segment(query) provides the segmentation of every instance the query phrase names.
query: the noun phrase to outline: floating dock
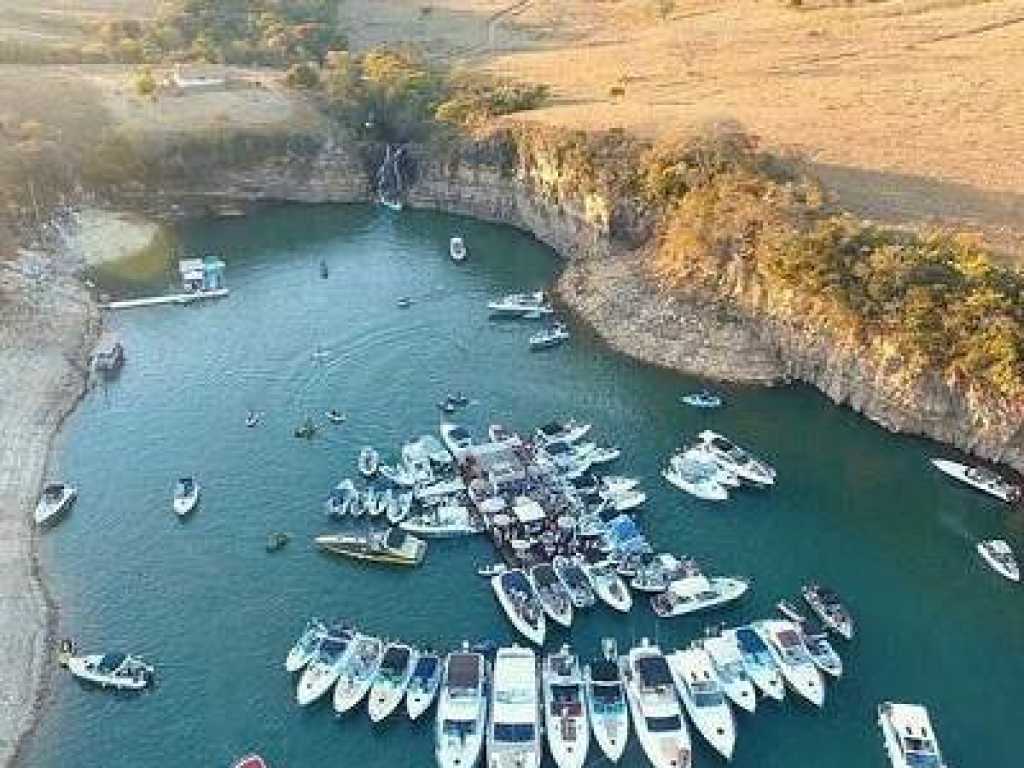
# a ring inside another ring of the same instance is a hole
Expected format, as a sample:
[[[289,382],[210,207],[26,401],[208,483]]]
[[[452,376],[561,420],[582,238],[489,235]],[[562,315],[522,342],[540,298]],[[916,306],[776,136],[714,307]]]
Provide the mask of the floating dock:
[[[220,298],[229,295],[229,289],[225,288],[220,289],[142,298],[109,302],[101,305],[101,309],[116,310],[150,307],[155,306],[173,304],[183,305],[206,299]]]

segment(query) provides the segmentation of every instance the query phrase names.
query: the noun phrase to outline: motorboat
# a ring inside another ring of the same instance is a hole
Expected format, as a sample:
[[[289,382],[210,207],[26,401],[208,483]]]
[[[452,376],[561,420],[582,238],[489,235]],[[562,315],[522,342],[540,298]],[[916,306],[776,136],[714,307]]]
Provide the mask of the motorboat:
[[[377,673],[370,688],[368,698],[368,714],[371,722],[379,722],[386,718],[402,703],[418,659],[418,653],[409,646],[402,643],[390,643],[384,650]]]
[[[326,625],[319,619],[313,618],[307,624],[296,642],[287,655],[285,662],[285,670],[292,673],[301,671],[314,656],[321,642],[328,632]]]
[[[433,483],[435,479],[434,471],[428,447],[421,438],[403,445],[401,453],[402,457],[400,466],[404,474],[412,478],[412,485]],[[450,462],[450,455],[444,452]],[[443,451],[443,447],[438,443],[438,447]]]
[[[1007,503],[1012,503],[1020,500],[1022,495],[1020,486],[1010,483],[993,471],[979,467],[975,467],[944,459],[932,459],[931,462],[938,470],[951,477],[976,489],[993,496]]]
[[[471,435],[464,427],[448,422],[442,422],[439,428],[442,442],[455,460],[459,462],[464,458],[469,450],[473,445],[473,441]]]
[[[338,518],[344,517],[350,513],[354,504],[358,504],[359,495],[353,483],[350,479],[344,479],[337,484],[332,490],[326,502],[327,512],[328,516]]]
[[[189,515],[195,508],[199,502],[200,488],[198,483],[193,477],[182,477],[177,481],[174,493],[172,506],[175,513],[179,518]]]
[[[488,303],[487,307],[491,314],[514,317],[538,317],[552,314],[553,310],[542,291],[510,294],[499,298]]]
[[[449,243],[449,250],[450,258],[455,262],[463,262],[467,257],[467,250],[462,237],[455,236],[457,237],[451,237]]]
[[[745,671],[743,659],[734,639],[718,635],[711,635],[701,640],[701,645],[708,654],[722,690],[734,705],[750,713],[756,710],[756,692],[753,683]]]
[[[293,432],[294,437],[300,439],[312,440],[316,435],[319,429],[311,418],[307,418],[304,422],[295,428]]]
[[[591,430],[592,424],[580,423],[572,419],[564,421],[552,421],[539,427],[535,433],[535,440],[543,446],[553,443],[575,443],[583,439]]]
[[[441,659],[436,653],[426,652],[419,655],[413,668],[406,692],[406,709],[410,720],[415,720],[428,710],[435,698],[441,683],[442,671]]]
[[[698,647],[675,652],[667,658],[678,692],[691,721],[708,744],[727,760],[732,758],[735,745],[736,733],[734,718],[707,651]]]
[[[893,768],[947,768],[926,708],[919,705],[885,701],[878,706],[878,723],[883,735],[884,745]]]
[[[398,524],[401,529],[410,533],[427,538],[447,538],[478,534],[483,532],[483,528],[475,522],[469,508],[463,505],[446,504],[426,509],[416,515],[408,517]]]
[[[636,490],[614,491],[602,489],[599,493],[601,499],[606,502],[613,509],[618,513],[622,513],[631,511],[643,505],[646,501],[647,497],[645,493]]]
[[[344,413],[332,408],[325,412],[325,417],[331,424],[341,424],[346,421],[347,417]]]
[[[542,329],[529,337],[529,347],[531,351],[539,351],[549,349],[561,345],[571,337],[566,326],[562,323],[556,323]]]
[[[550,563],[539,563],[531,567],[529,573],[532,584],[542,607],[547,615],[556,622],[567,628],[571,625],[573,617],[573,604],[566,588]]]
[[[705,409],[712,409],[722,407],[724,398],[706,389],[699,392],[686,394],[680,397],[680,402],[688,406]]]
[[[533,587],[526,573],[520,569],[510,569],[491,578],[492,587],[503,609],[516,630],[529,640],[539,646],[543,644],[546,629],[544,611]]]
[[[823,633],[815,634],[806,634],[802,635],[804,644],[812,660],[819,670],[833,678],[841,678],[843,671],[843,666],[841,658],[830,643],[827,634]]]
[[[665,591],[650,598],[653,611],[661,618],[677,617],[721,606],[739,600],[749,590],[749,583],[740,579],[725,577],[707,577],[701,574],[694,574],[672,582]]]
[[[1005,540],[994,539],[979,542],[976,547],[978,553],[990,567],[1005,578],[1014,582],[1020,582],[1020,570],[1014,554],[1010,546]]]
[[[377,676],[384,652],[384,644],[379,638],[358,634],[352,641],[350,650],[344,664],[340,669],[333,697],[333,708],[336,713],[342,714],[357,706],[368,693]]]
[[[253,428],[259,425],[262,420],[262,414],[254,411],[250,411],[246,414],[245,425],[248,428]]]
[[[653,768],[689,768],[692,762],[692,747],[687,727],[683,718],[671,671],[659,647],[651,644],[647,638],[643,638],[640,646],[631,649],[628,654],[620,658],[620,674],[623,681],[636,733],[646,755]]]
[[[66,665],[71,674],[77,678],[104,688],[112,688],[117,690],[136,691],[141,690],[152,684],[155,671],[153,667],[137,657],[121,653],[108,653],[104,654],[73,655],[66,658]]]
[[[416,566],[421,563],[425,555],[427,547],[425,542],[399,528],[392,527],[384,530],[372,531],[363,536],[352,534],[332,534],[319,536],[314,539],[314,543],[320,548],[332,553],[358,560],[398,565]]]
[[[611,762],[616,763],[620,760],[627,744],[629,728],[629,716],[624,688],[619,671],[617,647],[613,638],[604,638],[602,642],[602,655],[586,665],[583,672],[588,719],[595,738],[602,752]]]
[[[723,436],[710,430],[705,430],[699,433],[698,438],[705,448],[711,453],[722,468],[738,477],[742,480],[755,485],[770,486],[775,484],[776,471],[767,464],[756,458],[742,448]]]
[[[585,702],[585,685],[578,658],[566,644],[560,650],[545,657],[542,674],[542,685],[545,729],[551,754],[558,768],[583,768],[590,741],[590,731]]]
[[[782,701],[786,695],[783,679],[769,647],[752,626],[743,626],[735,629],[724,629],[721,635],[726,642],[732,642],[740,653],[745,671],[751,681],[765,695],[778,701]]]
[[[321,698],[334,686],[342,669],[347,663],[351,646],[354,641],[354,633],[351,629],[336,628],[323,637],[301,675],[297,684],[296,697],[299,706],[306,706]]]
[[[574,559],[563,556],[556,556],[552,563],[554,570],[565,587],[573,604],[577,608],[587,608],[593,606],[597,599],[586,572],[580,562]]]
[[[717,466],[700,462],[688,456],[682,455],[676,455],[671,458],[669,464],[662,472],[663,479],[676,488],[697,498],[708,501],[723,501],[729,498],[728,489],[719,482],[719,471]]]
[[[357,464],[359,472],[365,477],[370,478],[377,474],[379,469],[380,459],[378,452],[370,446],[366,446],[361,449]]]
[[[587,452],[586,457],[589,461],[591,466],[596,466],[612,462],[621,457],[621,450],[615,447],[595,446],[593,449]]]
[[[591,462],[587,454],[576,451],[570,443],[553,442],[539,448],[534,456],[536,462],[570,481],[578,479],[588,472],[591,467]]]
[[[824,682],[818,669],[804,645],[798,624],[784,620],[767,620],[754,623],[754,628],[768,646],[770,652],[786,683],[797,693],[816,706],[823,707],[825,691]]]
[[[250,754],[238,759],[233,765],[232,768],[269,768],[269,767],[265,760],[258,754]]]
[[[852,639],[854,632],[854,622],[851,614],[836,591],[816,583],[812,583],[801,587],[801,594],[809,606],[826,628],[847,640]]]
[[[356,492],[352,501],[348,506],[348,514],[355,518],[361,517],[370,508],[375,504],[375,497],[376,491],[372,488],[367,488],[361,493]]]
[[[806,621],[806,617],[802,615],[800,611],[789,601],[785,599],[780,599],[776,604],[776,610],[785,618],[803,627]]]
[[[688,462],[703,467],[708,474],[713,474],[717,482],[726,489],[740,488],[744,483],[735,473],[727,469],[717,460],[715,455],[706,444],[698,442],[684,447],[677,451],[676,456],[684,457]]]
[[[265,552],[272,553],[281,550],[290,542],[291,538],[290,534],[280,531],[277,531],[269,533],[265,545]]]
[[[394,525],[398,525],[408,517],[411,511],[413,496],[412,492],[407,491],[391,497],[386,514],[389,524]]]
[[[618,573],[613,563],[607,561],[603,561],[583,566],[595,593],[603,602],[613,609],[623,613],[628,613],[632,606],[632,597],[629,589],[625,581]]]
[[[35,523],[40,526],[47,525],[56,521],[71,507],[77,497],[77,489],[73,486],[63,483],[50,483],[45,486],[35,509],[34,516]]]
[[[461,476],[457,476],[437,481],[429,485],[423,485],[417,486],[414,492],[415,498],[425,504],[436,504],[447,499],[458,496],[466,490],[465,482]]]
[[[634,590],[652,593],[664,592],[674,582],[689,576],[697,575],[701,572],[695,562],[688,558],[679,558],[669,553],[660,553],[645,562],[638,563],[630,584]]]
[[[496,653],[491,690],[491,710],[487,733],[487,768],[540,768],[542,756],[539,691],[536,656],[532,650],[514,645],[499,648]]]
[[[438,700],[435,739],[435,754],[438,768],[474,768],[480,757],[487,728],[486,663],[483,655],[465,649],[451,653],[445,658]]]
[[[397,299],[396,304],[398,308],[402,309],[406,309],[412,306],[412,301],[411,297],[406,296],[402,296]]]
[[[639,479],[622,476],[612,475],[605,475],[600,478],[600,483],[602,491],[609,494],[623,494],[634,490],[641,484]]]

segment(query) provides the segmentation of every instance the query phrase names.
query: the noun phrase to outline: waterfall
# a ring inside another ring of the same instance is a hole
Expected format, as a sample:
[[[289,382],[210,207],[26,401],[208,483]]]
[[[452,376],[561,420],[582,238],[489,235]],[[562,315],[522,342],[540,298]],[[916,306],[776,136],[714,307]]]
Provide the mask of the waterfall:
[[[405,148],[387,144],[384,158],[376,174],[377,194],[379,203],[395,210],[400,210],[402,206],[401,198],[402,194],[402,175],[400,165],[405,152]]]

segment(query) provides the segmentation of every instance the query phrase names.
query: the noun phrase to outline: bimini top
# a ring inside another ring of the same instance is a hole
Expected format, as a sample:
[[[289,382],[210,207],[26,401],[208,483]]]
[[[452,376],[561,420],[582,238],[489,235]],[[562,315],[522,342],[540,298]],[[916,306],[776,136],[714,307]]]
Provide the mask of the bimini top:
[[[644,656],[636,660],[635,667],[640,679],[641,685],[645,688],[659,688],[673,685],[673,679],[668,665],[663,656]]]
[[[432,678],[439,662],[438,657],[430,655],[425,655],[418,658],[413,674],[413,678],[422,679],[428,679]]]
[[[477,688],[480,680],[480,672],[479,655],[470,653],[452,653],[449,658],[447,679],[449,687],[458,688]]]
[[[126,655],[121,653],[111,653],[103,655],[98,664],[98,671],[103,672],[113,672],[122,666],[126,659]]]
[[[601,682],[605,683],[616,682],[620,682],[619,673],[615,664],[607,659],[602,659],[591,664],[591,679],[595,682]]]

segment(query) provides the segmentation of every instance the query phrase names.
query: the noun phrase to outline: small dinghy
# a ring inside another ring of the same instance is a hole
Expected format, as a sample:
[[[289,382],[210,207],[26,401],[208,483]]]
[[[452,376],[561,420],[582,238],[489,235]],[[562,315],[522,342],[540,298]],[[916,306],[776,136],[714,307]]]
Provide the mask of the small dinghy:
[[[148,687],[153,682],[154,668],[137,657],[119,653],[109,653],[67,657],[66,665],[71,674],[77,678],[104,688],[137,691]]]
[[[322,279],[326,279],[329,277],[329,273],[328,266],[325,260],[320,260],[320,276]]]
[[[296,427],[293,433],[294,437],[300,439],[305,439],[310,440],[317,434],[318,428],[311,418],[307,418],[303,423]]]
[[[463,262],[467,258],[468,252],[462,237],[457,236],[450,238],[449,247],[449,251],[451,260],[457,263]]]
[[[585,666],[584,671],[587,711],[594,736],[602,752],[611,762],[616,763],[621,759],[628,739],[629,717],[624,690],[618,667],[618,653],[614,638],[604,638],[602,642],[603,658],[598,658]]]
[[[680,398],[681,403],[692,407],[708,409],[720,408],[723,404],[723,399],[719,396],[705,389],[699,392],[685,395]]]
[[[375,449],[369,446],[364,446],[361,451],[357,463],[359,472],[365,477],[370,478],[377,474],[379,467],[379,454]]]
[[[239,759],[233,764],[232,768],[269,768],[269,767],[265,760],[258,754],[250,754]]]
[[[285,670],[292,673],[301,671],[309,662],[313,658],[323,639],[327,634],[327,626],[320,620],[314,617],[307,624],[295,644],[290,650],[285,661]]]
[[[258,412],[249,411],[246,417],[245,424],[247,428],[252,428],[260,424],[262,420],[262,414]]]
[[[191,477],[183,477],[177,481],[172,504],[175,514],[180,518],[187,516],[194,510],[198,503],[200,491],[199,484]]]
[[[333,424],[340,424],[346,421],[347,417],[346,414],[335,409],[331,409],[325,412],[325,418]]]
[[[561,323],[556,323],[530,336],[529,341],[529,347],[531,351],[539,351],[554,348],[566,342],[570,337],[567,327]]]
[[[410,297],[401,297],[397,300],[396,305],[400,308],[405,309],[411,307],[412,301]]]
[[[999,539],[980,541],[976,548],[979,554],[990,567],[1008,580],[1015,582],[1020,582],[1020,572],[1018,564],[1010,545],[1006,541]]]
[[[440,657],[436,654],[427,651],[418,657],[409,682],[406,694],[406,708],[410,720],[416,720],[429,709],[435,698],[441,681],[442,667]]]
[[[823,672],[834,678],[838,679],[843,674],[843,665],[841,659],[829,641],[826,633],[805,635],[803,638],[805,646],[814,664]]]
[[[507,570],[507,566],[501,563],[493,564],[479,566],[477,569],[477,574],[482,577],[489,578],[499,575]]]
[[[44,526],[56,521],[71,507],[77,496],[77,488],[64,483],[51,483],[46,485],[35,509],[34,518],[37,525]]]
[[[285,547],[289,543],[291,536],[285,532],[271,532],[268,536],[265,546],[266,551],[269,553],[275,552]]]
[[[821,585],[812,583],[804,586],[801,591],[804,599],[826,628],[848,640],[852,639],[854,632],[854,623],[851,614],[835,591]]]

